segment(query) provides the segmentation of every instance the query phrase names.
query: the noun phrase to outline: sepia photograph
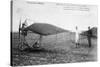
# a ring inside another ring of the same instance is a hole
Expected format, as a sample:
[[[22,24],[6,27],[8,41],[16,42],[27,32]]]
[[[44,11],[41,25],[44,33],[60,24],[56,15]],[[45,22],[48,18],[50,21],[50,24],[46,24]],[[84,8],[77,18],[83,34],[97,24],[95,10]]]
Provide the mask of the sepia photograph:
[[[12,0],[10,1],[11,11],[11,30],[10,35],[11,33],[10,55],[11,55],[10,59],[10,65],[13,66],[29,66],[40,65],[59,64],[80,63],[89,62],[95,62],[98,60],[97,55],[97,42],[98,38],[97,34],[98,28],[98,9],[97,5],[80,4],[66,3],[48,2],[31,1],[27,0]]]

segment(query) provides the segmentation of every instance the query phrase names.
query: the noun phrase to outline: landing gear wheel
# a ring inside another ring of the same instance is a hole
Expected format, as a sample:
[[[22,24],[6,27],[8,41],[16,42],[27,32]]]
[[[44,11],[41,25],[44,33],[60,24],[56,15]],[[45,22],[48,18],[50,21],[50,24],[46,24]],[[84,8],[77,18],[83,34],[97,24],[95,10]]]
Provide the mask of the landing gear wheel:
[[[27,48],[29,47],[25,44],[27,43],[22,42],[24,43],[20,43],[18,47],[20,51],[21,50],[22,51],[26,49]]]
[[[40,49],[40,44],[36,42],[33,46],[34,49]]]
[[[40,46],[36,44],[35,45],[34,43],[33,48],[40,48]]]

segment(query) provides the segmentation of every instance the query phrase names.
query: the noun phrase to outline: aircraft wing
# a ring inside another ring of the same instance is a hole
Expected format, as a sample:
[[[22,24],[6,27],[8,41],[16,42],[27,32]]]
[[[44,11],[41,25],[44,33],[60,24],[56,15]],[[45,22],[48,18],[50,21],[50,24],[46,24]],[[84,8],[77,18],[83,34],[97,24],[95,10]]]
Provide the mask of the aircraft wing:
[[[65,30],[56,26],[50,24],[44,23],[35,23],[25,28],[24,30],[29,30],[35,33],[42,35],[51,35],[60,33],[65,32],[67,32],[67,30]]]

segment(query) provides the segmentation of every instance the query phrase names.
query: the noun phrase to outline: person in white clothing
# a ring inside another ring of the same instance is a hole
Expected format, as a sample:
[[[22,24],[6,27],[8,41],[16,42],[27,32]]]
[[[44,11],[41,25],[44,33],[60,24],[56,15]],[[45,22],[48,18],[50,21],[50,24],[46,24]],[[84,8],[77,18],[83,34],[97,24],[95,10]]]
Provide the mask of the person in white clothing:
[[[76,48],[79,44],[79,36],[78,27],[76,25],[75,37]]]

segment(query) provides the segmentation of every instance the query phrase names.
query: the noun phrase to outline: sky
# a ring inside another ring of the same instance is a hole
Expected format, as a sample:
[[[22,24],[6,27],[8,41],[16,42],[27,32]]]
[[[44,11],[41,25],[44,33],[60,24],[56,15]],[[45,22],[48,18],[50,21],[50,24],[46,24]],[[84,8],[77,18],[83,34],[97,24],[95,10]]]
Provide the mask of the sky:
[[[75,31],[75,27],[77,26],[79,28],[77,29],[81,31],[83,30],[87,30],[89,25],[91,27],[97,26],[96,27],[98,26],[97,19],[97,6],[93,5],[81,5],[77,4],[61,3],[45,2],[41,2],[29,1],[25,0],[27,1],[17,0],[13,0],[13,23],[12,28],[14,29],[12,29],[14,32],[19,30],[18,29],[19,25],[20,19],[22,24],[25,20],[26,18],[27,20],[28,26],[34,23],[48,23],[59,27],[67,30],[74,31]]]

